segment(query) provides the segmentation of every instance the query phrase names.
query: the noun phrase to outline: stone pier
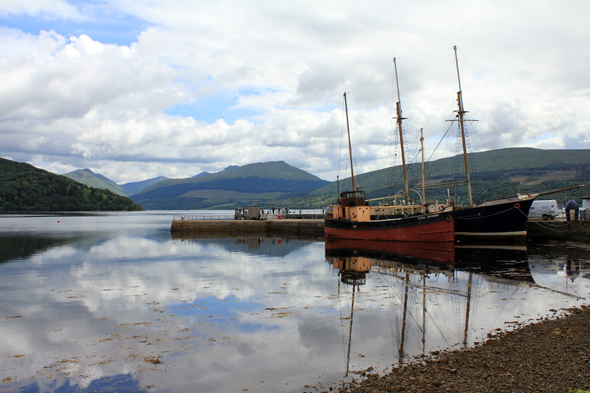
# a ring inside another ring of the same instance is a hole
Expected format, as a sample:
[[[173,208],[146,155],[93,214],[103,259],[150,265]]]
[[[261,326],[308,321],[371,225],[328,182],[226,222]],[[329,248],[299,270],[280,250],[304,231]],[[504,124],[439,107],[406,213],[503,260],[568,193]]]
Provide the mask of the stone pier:
[[[292,219],[270,220],[181,220],[172,221],[171,232],[175,235],[183,234],[190,235],[265,235],[263,236],[285,235],[318,237],[324,237],[324,219]]]

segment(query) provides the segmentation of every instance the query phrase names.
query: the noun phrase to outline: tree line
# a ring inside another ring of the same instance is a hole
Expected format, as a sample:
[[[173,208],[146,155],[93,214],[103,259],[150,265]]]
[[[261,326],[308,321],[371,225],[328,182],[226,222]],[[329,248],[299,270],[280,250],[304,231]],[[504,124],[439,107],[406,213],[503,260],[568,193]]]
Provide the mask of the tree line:
[[[143,210],[141,206],[133,203],[131,199],[120,196],[108,190],[92,188],[61,175],[57,175],[34,167],[28,164],[20,163],[0,158],[0,211],[11,212],[58,211],[123,211]]]

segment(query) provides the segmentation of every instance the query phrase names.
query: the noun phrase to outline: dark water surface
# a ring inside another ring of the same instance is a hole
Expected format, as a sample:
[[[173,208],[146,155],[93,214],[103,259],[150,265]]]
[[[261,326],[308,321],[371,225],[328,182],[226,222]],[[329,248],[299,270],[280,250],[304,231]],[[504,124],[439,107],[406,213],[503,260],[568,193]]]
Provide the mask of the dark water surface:
[[[0,391],[49,392],[107,391],[254,392],[284,392],[321,391],[372,366],[379,371],[411,362],[432,352],[473,346],[499,331],[560,314],[560,309],[587,303],[590,292],[590,254],[588,246],[576,244],[499,248],[428,248],[415,245],[385,249],[367,244],[329,244],[319,241],[280,238],[172,239],[170,225],[174,212],[137,212],[89,215],[0,215]]]

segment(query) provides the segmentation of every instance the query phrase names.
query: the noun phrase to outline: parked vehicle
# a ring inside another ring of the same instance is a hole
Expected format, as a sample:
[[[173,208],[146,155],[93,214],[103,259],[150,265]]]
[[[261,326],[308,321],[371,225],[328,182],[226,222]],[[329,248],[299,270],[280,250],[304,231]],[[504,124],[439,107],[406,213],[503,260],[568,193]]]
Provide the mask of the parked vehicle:
[[[529,212],[529,218],[542,218],[543,220],[554,219],[558,216],[558,204],[556,200],[535,200],[532,205]]]

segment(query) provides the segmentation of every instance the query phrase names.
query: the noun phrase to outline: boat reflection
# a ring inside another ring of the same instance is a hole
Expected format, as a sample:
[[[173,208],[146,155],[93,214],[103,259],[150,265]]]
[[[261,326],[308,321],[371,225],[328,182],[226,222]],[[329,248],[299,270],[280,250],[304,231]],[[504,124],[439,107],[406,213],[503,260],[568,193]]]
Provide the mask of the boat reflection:
[[[515,245],[498,246],[488,245],[483,246],[477,245],[468,245],[466,246],[456,246],[455,251],[456,263],[454,267],[457,270],[472,272],[481,274],[487,276],[489,280],[500,281],[505,280],[513,282],[520,282],[526,284],[535,284],[530,270],[527,247]]]
[[[340,279],[339,284],[341,282],[352,286],[351,306],[350,308],[348,342],[346,368],[344,377],[348,377],[350,366],[350,355],[352,335],[354,316],[354,306],[356,293],[360,285],[366,285],[366,273],[370,271],[371,267],[371,262],[370,258],[359,256],[335,256],[329,259],[334,269],[337,269]],[[340,297],[340,284],[338,287],[338,294]]]
[[[444,266],[455,263],[455,245],[451,242],[430,242],[426,243],[410,242],[394,242],[363,240],[336,239],[325,243],[326,256],[331,257],[341,255],[347,256],[352,255],[360,255],[370,258],[385,260],[393,259],[398,260],[407,258],[414,259],[416,264],[424,263],[428,265],[432,264]]]
[[[350,354],[353,338],[352,332],[355,296],[359,296],[359,286],[367,284],[367,275],[372,274],[383,277],[393,295],[392,310],[394,314],[392,332],[398,367],[426,357],[436,345],[444,342],[446,347],[467,347],[475,342],[470,337],[476,328],[472,328],[478,296],[484,282],[494,285],[506,285],[527,288],[535,284],[528,267],[526,247],[456,247],[451,243],[430,244],[342,240],[325,243],[325,258],[337,272],[341,282],[352,286],[349,334],[347,354],[346,376],[349,372]],[[453,321],[454,326],[443,326]],[[446,315],[450,310],[454,316]],[[415,343],[408,343],[411,338]]]

